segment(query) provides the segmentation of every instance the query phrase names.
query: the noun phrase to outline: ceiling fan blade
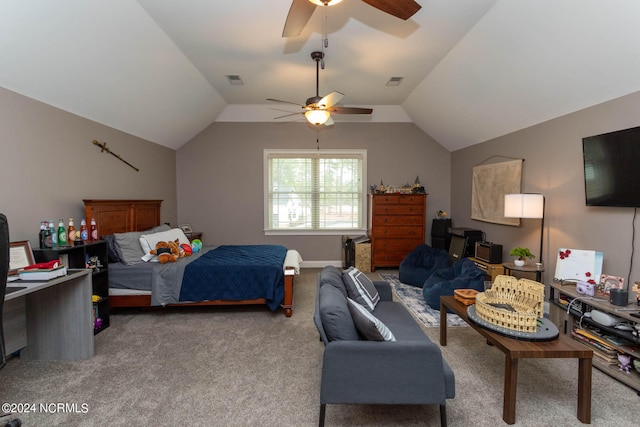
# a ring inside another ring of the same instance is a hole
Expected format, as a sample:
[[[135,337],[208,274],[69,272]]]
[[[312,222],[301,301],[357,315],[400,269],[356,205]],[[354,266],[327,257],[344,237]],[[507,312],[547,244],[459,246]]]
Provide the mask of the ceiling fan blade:
[[[317,103],[318,106],[323,106],[326,108],[331,107],[339,102],[344,96],[345,95],[341,93],[336,91],[333,91],[324,97],[319,101]]]
[[[298,106],[302,108],[306,108],[304,106],[298,103],[293,102],[289,101],[267,98],[268,101],[271,101],[280,103],[284,103]]]
[[[298,112],[296,113],[290,113],[285,115],[277,116],[279,117],[274,117],[274,119],[279,119],[296,115],[304,114],[299,112]]]
[[[288,13],[282,35],[282,37],[294,37],[299,36],[309,20],[314,11],[315,11],[316,5],[307,0],[293,0],[292,4]]]
[[[329,110],[333,113],[340,114],[372,114],[373,109],[369,108],[349,107],[334,107]]]
[[[325,120],[325,122],[324,125],[327,126],[333,125],[334,123],[334,122],[331,116],[330,115],[326,122]]]
[[[371,6],[389,14],[404,20],[408,19],[416,13],[421,7],[420,5],[413,0],[361,0],[363,1]]]

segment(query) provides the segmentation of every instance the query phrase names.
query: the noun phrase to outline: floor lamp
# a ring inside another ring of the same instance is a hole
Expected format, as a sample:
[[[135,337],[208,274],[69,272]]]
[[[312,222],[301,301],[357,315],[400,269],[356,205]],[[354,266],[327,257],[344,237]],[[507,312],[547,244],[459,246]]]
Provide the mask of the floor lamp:
[[[542,194],[526,193],[522,194],[505,194],[504,217],[511,218],[526,218],[541,219],[540,245],[539,262],[542,263],[543,240],[545,199]]]

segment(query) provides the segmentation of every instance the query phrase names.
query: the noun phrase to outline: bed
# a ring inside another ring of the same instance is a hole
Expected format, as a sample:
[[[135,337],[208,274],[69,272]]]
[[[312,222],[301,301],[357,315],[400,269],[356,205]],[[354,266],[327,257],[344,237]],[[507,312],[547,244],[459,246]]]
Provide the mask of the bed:
[[[173,263],[162,264],[150,262],[126,265],[121,262],[109,263],[109,308],[132,307],[266,304],[273,311],[282,306],[286,317],[291,317],[293,309],[293,287],[295,274],[299,272],[300,257],[297,252],[278,245],[225,245],[217,247],[203,247],[203,250]],[[85,217],[88,223],[95,219],[100,238],[107,240],[111,246],[114,237],[134,239],[142,232],[152,233],[171,228],[160,223],[161,200],[106,200],[84,199]],[[180,284],[172,287],[171,283]]]

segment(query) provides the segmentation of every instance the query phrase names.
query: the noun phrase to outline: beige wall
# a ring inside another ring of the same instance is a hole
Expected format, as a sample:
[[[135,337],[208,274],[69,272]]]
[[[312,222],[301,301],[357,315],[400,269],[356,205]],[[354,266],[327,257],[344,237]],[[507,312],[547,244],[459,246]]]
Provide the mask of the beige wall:
[[[509,261],[508,250],[515,246],[528,246],[538,257],[539,247],[540,220],[524,219],[520,228],[486,223],[470,219],[471,181],[471,171],[473,166],[493,156],[501,156],[526,159],[523,165],[522,192],[544,193],[546,200],[545,231],[543,257],[546,265],[545,280],[553,280],[558,248],[567,248],[596,250],[604,253],[603,273],[627,277],[631,263],[634,208],[586,207],[585,202],[583,175],[582,138],[589,136],[640,125],[640,94],[636,93],[619,99],[602,104],[471,147],[452,153],[452,214],[454,225],[476,228],[484,231],[488,240],[504,245],[504,257]],[[636,251],[630,280],[640,280],[640,251]]]
[[[316,132],[303,123],[215,123],[177,151],[178,215],[180,222],[190,223],[195,230],[203,231],[205,244],[242,244],[279,243],[299,250],[305,261],[325,262],[341,260],[341,236],[265,236],[263,230],[263,149],[268,148],[316,148]],[[413,183],[417,175],[429,193],[427,238],[430,242],[430,221],[439,209],[448,209],[450,202],[450,153],[413,124],[405,123],[337,123],[333,128],[321,131],[319,135],[321,148],[366,148],[368,152],[368,184],[379,184],[381,180],[385,183],[399,186],[408,182]]]
[[[84,214],[83,199],[132,198],[164,199],[161,217],[163,222],[177,223],[176,206],[175,151],[63,111],[7,90],[0,88],[0,180],[2,184],[0,192],[0,211],[8,217],[11,241],[29,240],[36,248],[40,221],[64,218],[66,223],[69,217],[76,218],[76,226]],[[91,143],[94,139],[108,143],[108,147],[141,170],[136,171],[112,156],[101,152],[99,148]]]

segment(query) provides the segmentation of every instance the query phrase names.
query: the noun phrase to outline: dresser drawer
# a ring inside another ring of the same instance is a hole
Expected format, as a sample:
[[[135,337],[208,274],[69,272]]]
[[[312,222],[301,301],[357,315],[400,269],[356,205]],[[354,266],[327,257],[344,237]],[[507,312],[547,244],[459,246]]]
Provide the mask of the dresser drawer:
[[[404,238],[419,239],[424,240],[424,231],[423,227],[419,226],[385,226],[381,227],[374,227],[372,231],[372,235],[373,239],[386,238]]]
[[[374,226],[378,227],[391,226],[421,226],[424,220],[423,216],[400,215],[392,216],[381,215],[373,217],[372,221]]]
[[[420,205],[424,204],[425,196],[423,195],[407,195],[392,194],[388,195],[378,195],[375,200],[376,204],[413,204]]]
[[[378,254],[374,255],[373,263],[377,266],[386,266],[388,267],[399,266],[402,261],[406,255],[398,252],[389,252],[387,253]]]
[[[398,204],[394,205],[390,204],[384,204],[380,205],[376,204],[373,211],[374,215],[423,215],[424,211],[424,204],[412,205],[404,205]]]
[[[391,251],[400,251],[404,253],[407,253],[415,249],[419,244],[423,243],[423,239],[377,239],[373,245],[373,250],[375,254],[382,252]]]

